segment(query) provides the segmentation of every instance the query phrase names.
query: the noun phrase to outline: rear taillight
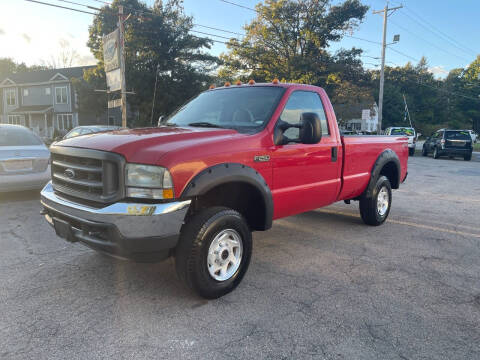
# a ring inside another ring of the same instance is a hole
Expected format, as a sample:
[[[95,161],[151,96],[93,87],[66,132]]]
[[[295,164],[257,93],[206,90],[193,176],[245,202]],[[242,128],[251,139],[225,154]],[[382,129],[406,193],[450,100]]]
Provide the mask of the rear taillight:
[[[441,144],[444,145],[445,143],[445,139],[441,139]]]

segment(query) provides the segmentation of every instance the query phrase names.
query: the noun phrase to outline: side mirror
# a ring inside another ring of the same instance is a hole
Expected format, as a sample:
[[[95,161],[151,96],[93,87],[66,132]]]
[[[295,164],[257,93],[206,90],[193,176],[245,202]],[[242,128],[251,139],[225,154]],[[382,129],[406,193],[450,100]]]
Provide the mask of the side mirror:
[[[158,127],[162,125],[163,125],[165,117],[166,116],[163,115],[159,116],[157,125]]]
[[[300,138],[300,142],[306,144],[314,144],[318,143],[321,139],[322,135],[322,131],[320,119],[316,113],[308,112],[304,112],[301,116]]]

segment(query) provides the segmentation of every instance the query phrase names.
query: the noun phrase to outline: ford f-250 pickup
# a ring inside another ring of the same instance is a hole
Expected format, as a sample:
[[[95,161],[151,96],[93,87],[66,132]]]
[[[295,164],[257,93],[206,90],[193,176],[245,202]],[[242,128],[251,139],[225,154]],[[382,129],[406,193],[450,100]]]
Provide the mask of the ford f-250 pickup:
[[[252,253],[252,232],[270,229],[273,220],[308,211],[340,201],[359,200],[361,217],[367,225],[380,225],[387,219],[392,203],[392,189],[397,189],[407,176],[408,145],[406,137],[376,136],[341,136],[332,106],[325,91],[314,86],[274,82],[266,84],[227,85],[203,92],[171,115],[157,128],[129,129],[81,136],[61,141],[51,148],[52,181],[40,192],[44,216],[60,237],[72,242],[80,242],[96,250],[119,257],[143,261],[154,261],[174,256],[178,276],[196,293],[205,298],[217,298],[235,289],[246,273]]]

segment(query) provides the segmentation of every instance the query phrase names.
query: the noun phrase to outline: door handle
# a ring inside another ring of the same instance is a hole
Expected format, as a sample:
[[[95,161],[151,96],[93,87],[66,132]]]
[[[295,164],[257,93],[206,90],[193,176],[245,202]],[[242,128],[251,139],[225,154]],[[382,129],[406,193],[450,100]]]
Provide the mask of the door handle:
[[[332,162],[336,162],[337,160],[338,154],[338,150],[336,146],[331,148],[331,160]]]

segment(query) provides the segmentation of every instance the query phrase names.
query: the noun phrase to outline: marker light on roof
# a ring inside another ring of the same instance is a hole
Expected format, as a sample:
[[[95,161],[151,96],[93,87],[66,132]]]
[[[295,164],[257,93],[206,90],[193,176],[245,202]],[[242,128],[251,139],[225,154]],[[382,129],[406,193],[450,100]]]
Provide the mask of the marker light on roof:
[[[274,84],[278,84],[279,82],[280,81],[276,78],[271,82]]]
[[[210,85],[209,89],[214,89],[215,87],[215,85],[211,84],[213,85]]]
[[[235,84],[238,86],[243,84],[242,83],[240,80],[239,80],[237,80]]]
[[[256,82],[252,79],[250,80],[249,80],[248,84],[250,85],[254,85],[255,83]]]
[[[225,82],[224,86],[227,87],[231,86],[231,83],[229,82]]]

